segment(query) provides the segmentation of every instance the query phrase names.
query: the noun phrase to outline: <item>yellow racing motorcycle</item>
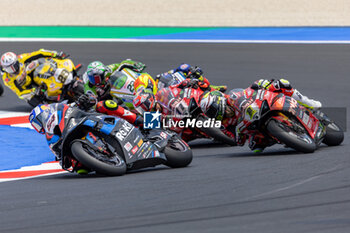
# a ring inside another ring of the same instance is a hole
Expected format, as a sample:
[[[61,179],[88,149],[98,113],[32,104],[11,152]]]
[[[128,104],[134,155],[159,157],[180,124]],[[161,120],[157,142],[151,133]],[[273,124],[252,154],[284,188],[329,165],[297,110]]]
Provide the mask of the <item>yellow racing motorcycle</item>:
[[[28,102],[31,106],[35,107],[39,104],[47,104],[56,102],[60,102],[64,100],[68,100],[68,102],[72,102],[76,100],[80,95],[84,93],[84,86],[83,82],[79,77],[77,72],[81,68],[80,64],[76,66],[74,64],[70,59],[62,59],[64,60],[53,58],[41,58],[35,61],[35,66],[37,66],[32,73],[32,85],[35,89],[35,92],[33,96]]]

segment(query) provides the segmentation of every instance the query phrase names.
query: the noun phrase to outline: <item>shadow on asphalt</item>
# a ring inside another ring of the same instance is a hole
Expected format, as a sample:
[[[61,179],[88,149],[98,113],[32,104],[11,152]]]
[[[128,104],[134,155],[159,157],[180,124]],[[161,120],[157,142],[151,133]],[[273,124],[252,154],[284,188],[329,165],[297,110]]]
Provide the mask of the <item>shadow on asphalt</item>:
[[[100,174],[93,172],[88,174],[82,175],[80,175],[76,173],[68,173],[70,172],[59,174],[61,175],[49,176],[43,177],[40,179],[61,179],[65,180],[78,179],[82,179],[101,178],[115,178],[132,175],[132,174],[145,173],[158,172],[162,170],[164,170],[173,169],[168,167],[164,166],[162,168],[160,164],[159,167],[153,167],[127,171],[127,172],[125,175],[121,176],[108,176]]]
[[[26,112],[30,113],[33,108],[32,106],[31,108],[31,106],[27,104],[23,104],[23,105],[10,106],[6,108],[6,111],[19,112]]]
[[[261,153],[247,152],[243,152],[236,153],[238,152],[222,154],[218,155],[220,157],[260,157],[277,156],[296,155],[300,155],[305,153],[298,152],[294,150],[290,149],[286,150],[270,151],[263,152]]]
[[[276,149],[272,147],[266,149],[264,152],[260,153],[254,153],[253,151],[243,152],[232,151],[232,153],[227,153],[211,155],[202,155],[199,157],[220,157],[225,158],[246,157],[259,157],[286,156],[311,155],[316,153],[319,151],[325,151],[332,150],[335,148],[333,147],[327,146],[323,144],[321,144],[317,150],[313,153],[304,153],[296,151],[290,148],[287,148],[280,146],[279,150],[277,147]],[[220,144],[214,144],[210,147],[214,147],[221,148]],[[199,145],[199,147],[191,147],[192,149],[197,148],[206,148],[205,146]],[[228,148],[230,147],[226,146],[224,147]],[[341,145],[340,145],[336,147],[343,146]],[[236,147],[231,147],[234,148],[238,148]]]

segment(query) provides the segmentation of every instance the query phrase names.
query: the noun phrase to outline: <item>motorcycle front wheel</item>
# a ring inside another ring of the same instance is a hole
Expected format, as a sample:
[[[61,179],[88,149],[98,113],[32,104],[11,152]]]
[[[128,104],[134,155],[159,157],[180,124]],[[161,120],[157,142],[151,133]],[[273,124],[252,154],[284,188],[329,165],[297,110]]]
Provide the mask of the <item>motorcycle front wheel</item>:
[[[342,143],[344,139],[344,133],[342,129],[335,123],[331,123],[326,126],[326,133],[322,142],[327,145],[330,146],[336,146]]]
[[[169,141],[167,146],[165,147],[164,152],[165,155],[167,160],[166,165],[173,168],[185,167],[189,165],[191,163],[193,156],[192,151],[188,145],[181,139],[177,136],[173,136]]]
[[[85,166],[98,173],[109,176],[120,176],[126,174],[126,165],[124,159],[116,153],[111,157],[110,157],[103,153],[99,151],[95,150],[87,144],[79,140],[74,140],[71,145],[71,151],[75,158]]]
[[[311,153],[315,151],[317,147],[316,144],[312,138],[310,137],[305,129],[300,131],[299,132],[291,127],[280,121],[274,119],[270,119],[266,126],[266,127],[269,133],[279,141],[287,146],[304,153]],[[301,126],[298,128],[304,128],[297,122],[293,122],[293,125],[299,124]]]
[[[219,142],[221,142],[231,146],[237,146],[235,138],[230,137],[224,133],[221,129],[217,128],[201,128],[200,130],[208,136]],[[198,119],[199,120],[204,121],[207,119],[203,116],[199,116]]]

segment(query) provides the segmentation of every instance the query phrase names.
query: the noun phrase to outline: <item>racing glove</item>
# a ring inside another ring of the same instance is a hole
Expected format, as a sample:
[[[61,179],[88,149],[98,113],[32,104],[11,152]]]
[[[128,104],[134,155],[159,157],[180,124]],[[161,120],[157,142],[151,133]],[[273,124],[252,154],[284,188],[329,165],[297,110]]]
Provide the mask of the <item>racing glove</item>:
[[[86,94],[82,94],[84,95],[81,95],[78,99],[77,103],[80,108],[84,110],[88,110],[89,109],[95,105],[96,105],[97,101],[96,97],[92,95]]]
[[[56,54],[55,58],[61,59],[65,59],[69,57],[70,55],[62,51],[57,53]]]
[[[146,67],[146,65],[144,63],[140,62],[135,62],[134,66],[134,70],[137,72],[142,72]]]
[[[200,79],[200,78],[203,74],[203,72],[201,68],[197,66],[193,67],[195,68],[190,68],[190,69],[187,75],[187,78]]]
[[[197,79],[191,79],[190,82],[189,80],[186,86],[186,87],[190,87],[196,89],[198,89],[199,85],[198,86],[199,80]]]
[[[37,89],[36,87],[35,94],[35,95],[41,98],[42,99],[46,98],[45,97],[45,94],[47,90],[47,85],[44,83],[42,83]]]

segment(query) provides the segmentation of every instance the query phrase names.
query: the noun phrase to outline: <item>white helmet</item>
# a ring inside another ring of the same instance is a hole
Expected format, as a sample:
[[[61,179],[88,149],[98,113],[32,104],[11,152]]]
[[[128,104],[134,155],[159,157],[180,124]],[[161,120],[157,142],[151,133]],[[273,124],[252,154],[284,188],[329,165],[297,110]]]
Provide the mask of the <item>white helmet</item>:
[[[10,74],[14,74],[19,72],[20,66],[18,61],[17,56],[15,53],[11,52],[7,52],[3,54],[1,58],[1,63],[2,69],[6,72]]]

